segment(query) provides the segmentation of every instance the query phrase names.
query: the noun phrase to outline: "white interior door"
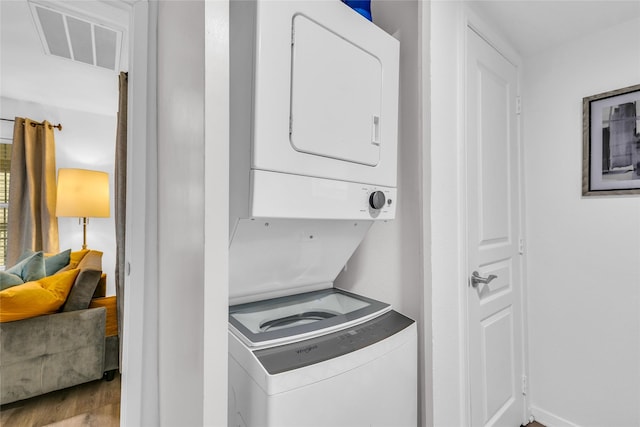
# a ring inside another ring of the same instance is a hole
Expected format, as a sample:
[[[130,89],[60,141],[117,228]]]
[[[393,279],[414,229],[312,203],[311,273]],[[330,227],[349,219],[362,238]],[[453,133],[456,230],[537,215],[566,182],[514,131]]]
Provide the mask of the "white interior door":
[[[524,416],[522,338],[521,273],[519,247],[520,235],[518,141],[516,105],[517,99],[517,68],[473,30],[467,27],[467,81],[466,104],[468,265],[469,280],[468,297],[469,342],[468,347],[471,426],[520,426]],[[478,279],[472,279],[473,272],[477,273]]]

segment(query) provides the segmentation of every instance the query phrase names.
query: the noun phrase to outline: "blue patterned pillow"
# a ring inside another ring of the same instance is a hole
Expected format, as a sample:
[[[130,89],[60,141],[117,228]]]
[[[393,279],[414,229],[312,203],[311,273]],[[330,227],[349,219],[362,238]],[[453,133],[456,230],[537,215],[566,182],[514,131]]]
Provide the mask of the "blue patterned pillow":
[[[50,256],[45,256],[44,260],[45,264],[46,276],[49,276],[57,272],[64,267],[70,263],[70,257],[71,249],[68,249],[57,254]]]
[[[18,275],[5,272],[6,271],[0,271],[0,290],[3,290],[13,286],[23,284],[24,282]]]
[[[45,277],[46,272],[43,252],[39,251],[25,258],[12,267],[4,271],[7,273],[15,275],[21,278],[26,284],[26,282],[38,280]]]
[[[70,259],[71,249],[66,250],[54,255],[44,255],[45,271],[45,276],[49,276],[56,273],[61,269],[66,266],[70,263]],[[31,250],[26,250],[21,256],[18,261],[23,260],[37,253]]]

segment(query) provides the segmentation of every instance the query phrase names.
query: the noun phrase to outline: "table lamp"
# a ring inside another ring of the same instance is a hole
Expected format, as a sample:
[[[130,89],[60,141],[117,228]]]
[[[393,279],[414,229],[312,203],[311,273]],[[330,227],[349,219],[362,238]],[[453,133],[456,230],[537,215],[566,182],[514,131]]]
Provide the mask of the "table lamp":
[[[109,178],[106,172],[81,169],[62,169],[58,169],[56,216],[61,217],[78,217],[83,226],[83,242],[82,249],[87,249],[86,238],[86,229],[89,217],[98,217],[105,218],[110,216],[109,193]]]

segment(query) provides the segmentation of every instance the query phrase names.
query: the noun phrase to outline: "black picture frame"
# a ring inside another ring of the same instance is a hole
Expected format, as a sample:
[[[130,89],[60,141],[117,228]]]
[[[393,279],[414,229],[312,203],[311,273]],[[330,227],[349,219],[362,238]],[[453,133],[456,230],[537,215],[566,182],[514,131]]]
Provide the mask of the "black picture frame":
[[[582,196],[631,195],[640,194],[640,84],[583,98],[583,155]]]

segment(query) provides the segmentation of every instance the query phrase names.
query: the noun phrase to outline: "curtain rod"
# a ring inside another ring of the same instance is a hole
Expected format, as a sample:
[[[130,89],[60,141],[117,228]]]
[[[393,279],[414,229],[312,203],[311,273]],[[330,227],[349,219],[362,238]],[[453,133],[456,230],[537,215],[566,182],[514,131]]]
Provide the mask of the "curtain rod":
[[[62,126],[60,123],[56,125],[51,125],[50,123],[50,128],[56,128],[60,131],[62,130]],[[0,120],[4,121],[15,122],[15,120],[13,119],[0,118]],[[31,126],[35,127],[36,126],[38,125],[42,126],[43,124],[44,123],[39,123],[31,122]]]

